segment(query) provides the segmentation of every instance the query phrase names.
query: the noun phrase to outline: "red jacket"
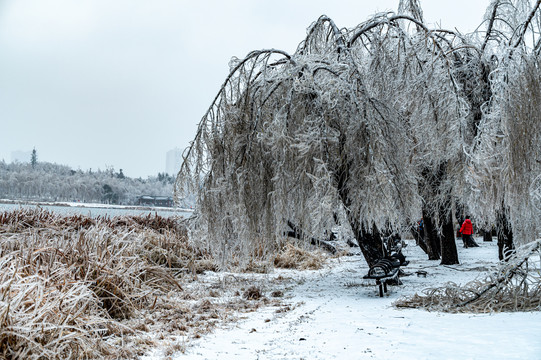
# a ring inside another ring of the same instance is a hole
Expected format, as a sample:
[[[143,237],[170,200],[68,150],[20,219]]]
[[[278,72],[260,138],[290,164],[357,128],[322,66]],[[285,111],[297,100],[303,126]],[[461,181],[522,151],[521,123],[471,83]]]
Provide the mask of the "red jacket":
[[[470,219],[466,219],[462,225],[459,232],[465,235],[472,235],[473,231],[473,227]]]

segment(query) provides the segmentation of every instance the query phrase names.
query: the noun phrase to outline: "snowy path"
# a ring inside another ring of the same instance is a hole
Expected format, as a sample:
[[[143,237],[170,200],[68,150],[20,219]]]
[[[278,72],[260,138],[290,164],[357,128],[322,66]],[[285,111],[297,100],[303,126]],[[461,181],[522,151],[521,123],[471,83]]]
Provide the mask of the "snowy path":
[[[452,268],[437,266],[437,262],[428,262],[415,246],[406,247],[406,254],[413,264],[406,269],[409,273],[423,267],[430,274],[425,278],[411,276],[403,278],[404,286],[391,286],[388,295],[380,299],[373,281],[369,282],[361,280],[367,269],[360,256],[342,257],[323,270],[299,273],[304,280],[290,292],[291,298],[286,300],[296,307],[289,312],[277,313],[275,306],[248,315],[247,319],[219,330],[190,344],[184,354],[175,354],[174,359],[307,359],[534,359],[541,359],[541,312],[484,315],[432,313],[413,309],[397,310],[390,305],[393,301],[413,291],[449,281],[464,283],[476,277],[480,271],[463,271],[474,268],[485,268],[491,264],[481,259],[493,259],[495,243],[481,243],[481,248],[460,249],[462,264]]]

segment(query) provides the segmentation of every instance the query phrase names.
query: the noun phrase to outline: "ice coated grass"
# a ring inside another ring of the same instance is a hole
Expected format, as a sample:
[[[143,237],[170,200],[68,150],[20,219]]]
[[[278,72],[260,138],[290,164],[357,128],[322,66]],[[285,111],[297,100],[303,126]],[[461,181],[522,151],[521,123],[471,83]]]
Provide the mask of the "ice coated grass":
[[[292,244],[287,243],[283,248],[281,252],[277,254],[274,260],[274,266],[278,268],[308,270],[313,270],[320,269],[322,266],[324,261],[324,257],[321,252],[308,251]]]
[[[197,275],[205,271],[217,269],[214,260],[204,251],[190,246],[185,228],[178,219],[150,215],[145,217],[130,216],[94,219],[80,215],[63,217],[44,210],[22,210],[0,213],[0,359],[132,358],[141,355],[151,347],[164,346],[173,352],[181,350],[188,338],[196,338],[209,331],[220,321],[233,320],[238,312],[251,311],[271,302],[257,287],[250,287],[251,293],[259,293],[257,297],[244,295],[247,284],[241,276],[227,283],[223,280],[211,285],[197,283]],[[231,293],[227,299],[215,300],[227,292]]]
[[[186,233],[171,220],[158,217],[133,217],[92,219],[84,216],[61,217],[49,212],[37,209],[0,213],[0,234],[1,238],[0,261],[0,356],[7,358],[89,358],[103,356],[131,355],[130,351],[116,348],[111,340],[119,336],[134,334],[134,329],[122,323],[153,302],[156,295],[182,289],[174,274],[175,267],[196,257],[187,244]]]

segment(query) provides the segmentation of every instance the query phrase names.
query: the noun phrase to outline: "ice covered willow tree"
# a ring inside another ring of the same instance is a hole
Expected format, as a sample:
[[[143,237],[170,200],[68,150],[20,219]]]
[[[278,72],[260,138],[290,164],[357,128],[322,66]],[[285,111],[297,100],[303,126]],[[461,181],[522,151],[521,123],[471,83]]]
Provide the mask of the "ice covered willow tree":
[[[197,215],[192,218],[190,226],[192,240],[202,242],[225,263],[241,254],[240,259],[271,255],[282,245],[288,228],[295,227],[308,237],[319,237],[333,226],[337,214],[343,214],[369,265],[386,255],[381,234],[401,229],[423,215],[428,235],[422,245],[432,259],[441,258],[444,264],[458,263],[451,210],[456,206],[476,207],[470,202],[482,181],[497,176],[500,183],[505,176],[497,171],[478,155],[491,150],[486,147],[498,139],[487,133],[504,130],[502,94],[488,76],[494,70],[488,53],[494,54],[501,39],[497,37],[498,21],[494,20],[484,42],[444,29],[430,29],[425,25],[418,0],[400,1],[398,16],[392,13],[379,14],[352,29],[339,29],[330,18],[322,15],[310,28],[294,54],[272,49],[251,52],[243,59],[232,59],[230,73],[199,125],[195,138],[186,152],[176,183],[176,194],[197,193]],[[479,169],[484,166],[491,176],[479,179]],[[505,62],[516,61],[518,54],[509,52]],[[484,221],[488,214],[477,211]]]
[[[482,104],[481,111],[482,115],[478,125],[478,134],[471,148],[471,196],[470,207],[475,216],[489,223],[496,223],[499,237],[500,259],[504,258],[504,253],[513,248],[513,240],[519,244],[532,241],[538,236],[539,226],[541,184],[540,180],[541,170],[541,24],[540,1],[515,0],[511,1],[493,0],[489,6],[486,16],[486,31],[483,43],[480,47],[480,61],[490,68],[488,87],[490,98]]]
[[[198,213],[191,226],[192,238],[206,241],[210,249],[227,259],[234,254],[258,255],[271,254],[281,245],[288,224],[294,224],[306,234],[317,237],[332,226],[333,214],[342,209],[368,263],[372,264],[386,254],[380,235],[385,230],[396,230],[418,218],[421,212],[434,221],[434,228],[451,223],[450,203],[457,177],[461,176],[461,143],[457,139],[467,111],[452,70],[454,62],[453,52],[460,40],[451,32],[429,30],[418,16],[381,14],[351,30],[339,30],[332,20],[323,16],[309,28],[307,36],[293,55],[277,50],[253,51],[245,59],[231,61],[231,72],[200,124],[195,139],[187,151],[177,182],[177,193],[198,192]],[[457,261],[453,238],[450,254],[451,263]]]

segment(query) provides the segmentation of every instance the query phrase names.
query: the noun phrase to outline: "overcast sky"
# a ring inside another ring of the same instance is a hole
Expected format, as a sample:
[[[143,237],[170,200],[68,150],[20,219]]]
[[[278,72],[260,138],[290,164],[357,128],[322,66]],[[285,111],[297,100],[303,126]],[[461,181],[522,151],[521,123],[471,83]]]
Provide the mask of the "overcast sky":
[[[38,160],[68,165],[75,169],[104,169],[108,166],[123,170],[127,176],[144,177],[165,171],[165,153],[176,147],[184,149],[195,134],[197,124],[209,106],[228,72],[228,63],[232,55],[241,58],[253,49],[276,48],[292,53],[303,39],[310,24],[325,13],[340,27],[352,28],[377,12],[397,9],[398,0],[301,0],[189,0],[0,0],[0,160],[11,161],[11,151],[37,149]],[[455,27],[464,32],[472,32],[481,22],[489,0],[421,0],[426,22],[451,29]]]

